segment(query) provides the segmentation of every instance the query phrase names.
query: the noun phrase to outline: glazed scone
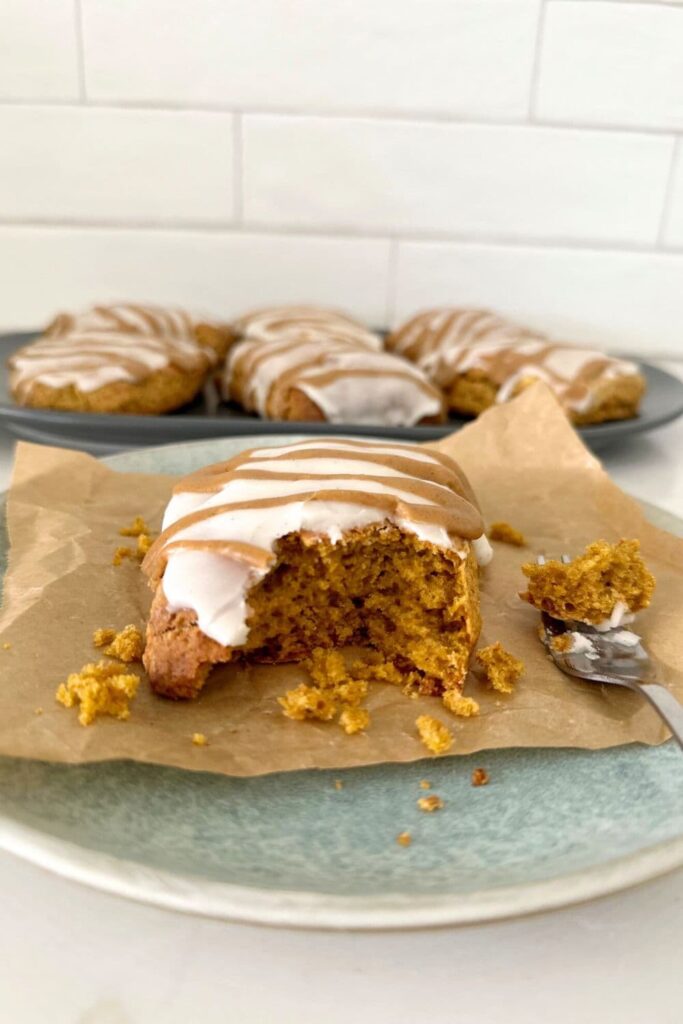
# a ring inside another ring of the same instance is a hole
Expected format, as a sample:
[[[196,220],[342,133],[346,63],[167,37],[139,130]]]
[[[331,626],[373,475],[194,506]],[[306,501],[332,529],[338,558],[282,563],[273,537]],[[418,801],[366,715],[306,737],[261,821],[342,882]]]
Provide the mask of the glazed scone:
[[[354,645],[372,649],[411,678],[412,684],[429,694],[462,687],[480,627],[477,559],[484,562],[491,556],[477,504],[465,476],[447,455],[393,442],[328,439],[315,439],[281,447],[255,449],[195,473],[178,483],[166,510],[162,532],[142,564],[155,593],[148,623],[144,662],[155,692],[174,698],[193,697],[200,691],[213,665],[239,660],[274,663],[302,660],[315,649]]]
[[[270,342],[293,338],[302,341],[342,342],[377,350],[382,348],[381,337],[353,318],[339,311],[316,306],[292,305],[291,306],[269,307],[253,311],[237,319],[231,326],[235,337]]]
[[[220,389],[224,398],[238,403],[247,411],[269,419],[374,425],[403,426],[444,422],[445,406],[441,392],[433,386],[419,368],[389,353],[371,350],[352,342],[286,337],[276,341],[243,340],[234,345],[228,354]]]
[[[527,590],[519,596],[540,610],[562,621],[574,620],[591,624],[600,629],[615,628],[632,621],[635,614],[649,605],[655,586],[655,579],[644,563],[639,551],[640,545],[638,540],[620,540],[616,545],[600,540],[589,545],[583,554],[566,564],[551,559],[540,565],[532,562],[521,567],[528,581]]]
[[[480,310],[441,308],[421,312],[392,332],[387,340],[387,348],[417,363],[436,385],[443,389],[449,408],[460,414],[477,415],[493,404],[509,400],[539,378],[551,388],[573,422],[580,426],[636,416],[645,388],[644,378],[634,363],[610,357],[598,351],[553,342],[543,335],[512,323],[492,313]]]
[[[225,355],[230,339],[230,332],[220,325],[192,318],[187,312],[130,304],[97,306],[81,314],[62,314],[50,323],[43,336],[16,351],[8,360],[10,391],[18,403],[32,407],[82,412],[155,414],[173,410],[192,400],[201,388],[210,372]]]

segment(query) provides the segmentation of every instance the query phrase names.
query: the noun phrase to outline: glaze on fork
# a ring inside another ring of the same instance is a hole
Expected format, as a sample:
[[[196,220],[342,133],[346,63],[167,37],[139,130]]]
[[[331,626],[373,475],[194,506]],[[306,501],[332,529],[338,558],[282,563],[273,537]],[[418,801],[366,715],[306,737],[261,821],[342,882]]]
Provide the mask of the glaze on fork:
[[[631,630],[622,626],[601,631],[583,622],[559,620],[542,611],[542,640],[557,667],[566,674],[591,682],[623,686],[643,696],[661,717],[683,750],[683,706],[665,686],[658,682],[656,668],[640,637]],[[566,635],[573,641],[567,650],[557,649],[552,640]],[[560,560],[567,565],[572,559],[566,553]],[[546,558],[540,554],[536,560],[539,565],[545,564]]]

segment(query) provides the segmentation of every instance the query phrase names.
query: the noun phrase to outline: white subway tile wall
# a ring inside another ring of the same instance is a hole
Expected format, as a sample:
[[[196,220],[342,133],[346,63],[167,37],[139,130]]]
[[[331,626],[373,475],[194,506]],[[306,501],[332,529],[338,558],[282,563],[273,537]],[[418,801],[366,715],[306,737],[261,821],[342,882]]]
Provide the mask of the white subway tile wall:
[[[683,96],[683,3],[641,0],[287,0],[3,0],[0,26],[0,329],[33,327],[57,309],[117,296],[183,303],[226,316],[266,302],[313,301],[344,307],[379,326],[436,303],[487,305],[567,337],[636,352],[683,355]]]

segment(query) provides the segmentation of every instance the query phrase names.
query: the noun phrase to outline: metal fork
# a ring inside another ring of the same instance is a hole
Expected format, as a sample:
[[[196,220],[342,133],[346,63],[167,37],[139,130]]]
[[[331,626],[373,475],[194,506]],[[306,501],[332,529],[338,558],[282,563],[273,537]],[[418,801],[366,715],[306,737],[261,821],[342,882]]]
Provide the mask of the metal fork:
[[[683,750],[683,706],[665,686],[658,682],[656,669],[639,636],[631,630],[619,627],[601,631],[582,622],[557,619],[542,611],[542,640],[557,667],[566,674],[591,682],[623,686],[643,696],[661,717]],[[558,650],[552,642],[556,638],[565,635],[572,636],[572,646],[567,650]],[[560,560],[566,565],[572,560],[566,553]],[[536,559],[539,565],[545,564],[546,558],[541,554]]]

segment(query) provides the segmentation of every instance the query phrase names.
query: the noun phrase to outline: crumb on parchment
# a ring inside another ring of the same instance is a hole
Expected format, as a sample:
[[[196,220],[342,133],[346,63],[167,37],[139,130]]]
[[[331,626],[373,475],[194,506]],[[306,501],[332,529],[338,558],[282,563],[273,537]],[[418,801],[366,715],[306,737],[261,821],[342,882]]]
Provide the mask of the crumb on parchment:
[[[130,624],[118,633],[113,629],[108,628],[98,629],[93,633],[93,643],[95,647],[102,648],[105,655],[115,658],[127,663],[141,660],[144,649],[144,639],[142,633],[135,625]]]
[[[478,702],[472,698],[464,696],[456,690],[446,690],[442,696],[442,704],[453,714],[460,717],[472,717],[478,715],[480,710]]]
[[[12,646],[10,642],[4,642],[2,645],[2,649],[6,651],[10,650]]]
[[[70,674],[65,682],[60,684],[55,694],[56,700],[67,708],[80,707],[78,719],[81,725],[86,726],[91,724],[98,715],[108,715],[121,720],[127,719],[130,714],[130,702],[135,696],[139,683],[138,676],[126,672],[121,664],[103,661],[85,665],[79,672]]]
[[[370,723],[370,715],[366,708],[351,706],[342,709],[339,718],[339,724],[349,736],[350,735],[364,731]]]
[[[481,649],[476,654],[476,662],[483,671],[483,677],[491,685],[493,689],[501,693],[510,694],[514,691],[515,686],[524,671],[524,663],[503,648],[500,642],[495,643]]]
[[[420,788],[424,790],[428,790],[432,788],[432,783],[426,779],[422,779],[419,784]]]
[[[283,710],[283,714],[296,721],[316,720],[321,721],[331,721],[338,718],[339,724],[349,736],[366,730],[370,723],[370,714],[362,705],[368,693],[368,680],[364,678],[366,666],[358,661],[348,669],[343,655],[339,651],[320,648],[315,648],[305,663],[313,683],[302,683],[285,693],[278,701]]]
[[[149,535],[144,533],[137,536],[136,548],[124,545],[119,546],[115,549],[112,561],[112,565],[119,566],[126,560],[142,562],[153,543],[153,538]]]
[[[396,836],[396,842],[399,846],[406,847],[410,845],[412,841],[412,837],[410,832],[404,831]]]
[[[136,515],[129,526],[122,527],[119,531],[119,536],[130,537],[138,537],[143,534],[151,534],[150,528],[146,524],[142,516]]]
[[[197,746],[208,746],[208,740],[205,734],[199,732],[195,732],[192,736],[192,743]]]
[[[450,730],[440,721],[430,715],[421,715],[416,720],[416,726],[421,740],[427,749],[436,754],[445,753],[451,748],[454,738]]]
[[[39,706],[34,709],[34,714],[38,716],[43,714],[44,712],[44,708]]]
[[[501,521],[492,523],[488,531],[488,536],[490,540],[506,543],[513,546],[522,547],[526,547],[526,540],[523,534],[518,530],[506,522]]]
[[[327,693],[319,687],[303,683],[285,693],[278,701],[287,717],[297,721],[312,719],[323,721],[329,721],[334,718],[337,712],[337,706],[331,695]]]
[[[472,771],[471,780],[472,786],[477,787],[487,785],[490,779],[488,772],[483,768],[477,768]]]
[[[431,794],[428,796],[422,797],[417,800],[417,804],[420,810],[424,812],[429,813],[442,809],[444,806],[444,802],[442,798],[435,794]]]

